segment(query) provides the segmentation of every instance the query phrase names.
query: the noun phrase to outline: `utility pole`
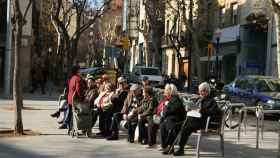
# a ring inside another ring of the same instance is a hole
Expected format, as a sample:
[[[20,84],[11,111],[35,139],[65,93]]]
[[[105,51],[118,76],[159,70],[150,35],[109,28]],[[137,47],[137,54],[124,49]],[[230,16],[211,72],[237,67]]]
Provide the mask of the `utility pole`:
[[[4,92],[6,97],[8,97],[10,96],[11,86],[11,49],[11,35],[12,30],[11,21],[11,1],[9,0],[7,0],[7,15],[6,20],[7,24],[6,28],[6,35],[5,46],[6,44],[5,50],[4,71]]]
[[[191,78],[192,78],[191,74],[192,56],[192,34],[190,30],[189,33],[189,38],[187,39],[189,44],[188,57],[188,85],[187,89],[188,87],[188,92],[192,91],[191,90],[191,88],[190,88],[192,83],[191,82]],[[189,15],[189,24],[191,28],[193,25],[193,0],[190,0]]]

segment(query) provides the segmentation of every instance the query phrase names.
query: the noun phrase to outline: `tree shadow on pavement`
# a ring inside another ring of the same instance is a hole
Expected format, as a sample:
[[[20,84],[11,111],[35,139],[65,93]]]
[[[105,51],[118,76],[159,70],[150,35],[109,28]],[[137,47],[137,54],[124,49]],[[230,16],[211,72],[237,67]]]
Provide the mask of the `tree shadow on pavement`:
[[[232,139],[229,139],[225,136],[224,147],[225,158],[236,158],[255,157],[259,157],[268,158],[277,157],[278,152],[277,149],[265,149],[261,148],[257,149],[248,145],[252,145],[251,144],[247,144],[241,143],[243,144],[234,143]],[[221,156],[220,145],[220,140],[218,139],[211,139],[214,138],[218,138],[216,137],[203,137],[201,141],[200,152],[201,157],[223,157]],[[195,147],[197,139],[195,136],[191,136],[191,137],[188,144],[191,144],[192,148],[185,148],[185,155],[188,156],[195,156]],[[243,138],[244,141],[247,138]]]
[[[24,150],[17,148],[16,147],[9,144],[0,143],[0,157],[3,158],[54,158],[55,156],[48,155],[50,156],[43,155],[40,155],[40,154],[29,151]]]

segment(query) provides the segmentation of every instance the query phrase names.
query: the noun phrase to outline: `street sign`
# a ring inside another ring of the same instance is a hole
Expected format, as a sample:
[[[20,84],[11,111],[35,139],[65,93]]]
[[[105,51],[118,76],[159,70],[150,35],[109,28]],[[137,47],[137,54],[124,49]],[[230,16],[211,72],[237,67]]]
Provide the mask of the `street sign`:
[[[210,58],[213,54],[213,49],[214,47],[212,43],[208,43],[207,49],[208,57]]]

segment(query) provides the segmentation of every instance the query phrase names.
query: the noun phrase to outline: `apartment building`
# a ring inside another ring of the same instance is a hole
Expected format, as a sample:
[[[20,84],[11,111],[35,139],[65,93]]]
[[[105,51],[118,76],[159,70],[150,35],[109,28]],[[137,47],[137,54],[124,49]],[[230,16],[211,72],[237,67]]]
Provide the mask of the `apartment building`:
[[[206,16],[204,25],[197,26],[197,16],[193,18],[194,27],[205,27],[204,32],[211,37],[207,44],[201,44],[200,47],[201,51],[200,56],[195,62],[199,62],[201,76],[200,80],[204,80],[209,74],[215,74],[218,78],[227,83],[231,81],[238,75],[260,75],[279,76],[279,56],[277,53],[277,47],[276,42],[278,38],[276,26],[278,25],[278,20],[274,14],[268,1],[258,0],[205,0],[204,9],[208,9],[205,14]],[[166,7],[165,20],[165,35],[163,38],[162,46],[163,50],[163,70],[167,70],[164,72],[169,75],[172,73],[178,77],[180,72],[179,68],[183,69],[184,74],[188,71],[188,47],[182,47],[180,51],[181,58],[184,62],[179,62],[177,56],[178,54],[172,45],[168,36],[170,35],[170,31],[174,25],[174,16],[175,14]],[[175,25],[175,28],[179,36],[184,28],[180,18],[178,18]],[[197,75],[198,69],[197,65],[192,64],[192,75]],[[208,50],[207,45],[213,45],[213,50],[212,54],[208,55]],[[194,6],[195,10],[199,9],[199,6]],[[176,0],[174,0],[173,5],[176,6]]]
[[[9,96],[11,91],[12,77],[12,41],[11,12],[10,7],[11,9],[11,1],[9,0],[1,0],[0,3],[0,12],[1,16],[0,21],[0,89],[4,88],[4,91],[5,95]],[[21,59],[21,64],[20,66],[22,67],[21,74],[22,78],[23,86],[27,85],[30,77],[31,59],[31,54],[32,32],[32,9],[30,9],[28,13],[26,18],[27,22],[23,28],[22,44],[20,57]],[[22,0],[18,2],[20,2],[20,6],[21,6],[23,11],[25,9],[28,3],[28,0]]]

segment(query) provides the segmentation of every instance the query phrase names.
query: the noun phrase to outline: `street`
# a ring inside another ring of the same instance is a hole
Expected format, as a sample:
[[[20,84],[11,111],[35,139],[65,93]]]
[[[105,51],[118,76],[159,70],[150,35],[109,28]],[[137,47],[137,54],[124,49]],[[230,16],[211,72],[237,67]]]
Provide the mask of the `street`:
[[[23,110],[23,123],[25,129],[30,129],[41,134],[38,136],[28,136],[8,138],[0,138],[0,158],[38,158],[36,157],[44,158],[67,158],[75,158],[79,157],[86,158],[100,158],[104,157],[125,158],[138,158],[149,157],[153,158],[166,157],[171,157],[162,155],[158,149],[147,149],[138,144],[130,144],[126,142],[126,136],[124,131],[119,141],[109,141],[98,138],[72,138],[66,134],[66,130],[58,129],[58,125],[54,119],[49,116],[57,107],[57,101],[53,97],[50,99],[36,96],[37,99],[29,100],[24,100],[25,107],[28,107],[32,110]],[[279,127],[276,121],[272,121],[266,120],[265,127],[264,140],[260,142],[260,149],[255,149],[255,143],[256,131],[254,125],[254,120],[251,115],[248,121],[249,125],[246,135],[242,131],[240,142],[237,142],[237,129],[233,130],[225,129],[225,158],[272,158],[277,156],[278,138],[276,131]],[[219,151],[219,144],[220,142],[218,137],[208,137],[201,140],[201,157],[209,158],[212,157],[221,157]],[[12,104],[11,100],[0,100],[0,131],[9,129],[13,127],[13,112],[8,107]],[[195,151],[193,147],[196,143],[195,137],[191,137],[190,141],[186,147],[186,157],[195,157]],[[98,133],[97,125],[92,132]]]

